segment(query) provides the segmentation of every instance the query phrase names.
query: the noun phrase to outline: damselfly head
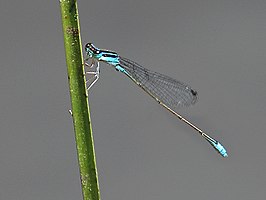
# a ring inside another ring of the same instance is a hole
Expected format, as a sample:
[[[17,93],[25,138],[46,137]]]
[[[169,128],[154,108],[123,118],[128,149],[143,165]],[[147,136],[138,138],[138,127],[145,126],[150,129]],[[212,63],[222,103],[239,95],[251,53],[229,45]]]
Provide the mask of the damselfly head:
[[[89,56],[93,56],[95,54],[99,54],[100,52],[100,50],[91,43],[87,43],[85,46],[85,50],[86,52]]]

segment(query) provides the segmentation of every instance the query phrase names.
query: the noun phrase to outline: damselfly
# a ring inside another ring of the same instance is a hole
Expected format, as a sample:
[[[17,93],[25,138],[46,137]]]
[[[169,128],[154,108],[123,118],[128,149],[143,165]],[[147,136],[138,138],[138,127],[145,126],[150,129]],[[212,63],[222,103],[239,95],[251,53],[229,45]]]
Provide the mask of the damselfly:
[[[92,68],[96,64],[96,71],[92,72],[85,72],[88,74],[92,74],[95,76],[95,80],[89,85],[88,90],[95,84],[99,77],[99,62],[104,62],[114,67],[118,71],[122,72],[124,74],[128,77],[161,105],[176,116],[179,119],[187,124],[195,130],[214,147],[217,152],[224,157],[227,157],[228,155],[225,148],[216,140],[211,137],[189,121],[176,112],[177,109],[182,106],[189,106],[194,104],[197,100],[197,92],[190,87],[186,84],[169,77],[156,72],[151,71],[143,67],[135,62],[128,59],[120,56],[115,52],[96,48],[92,43],[85,44],[85,50],[88,57],[87,58],[84,64]],[[86,63],[91,58],[91,64]]]

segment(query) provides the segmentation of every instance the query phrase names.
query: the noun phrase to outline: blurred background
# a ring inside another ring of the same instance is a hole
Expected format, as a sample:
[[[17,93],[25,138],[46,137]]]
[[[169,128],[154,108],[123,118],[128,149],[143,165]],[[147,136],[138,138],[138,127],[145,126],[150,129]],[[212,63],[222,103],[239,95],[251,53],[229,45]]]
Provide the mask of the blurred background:
[[[160,1],[136,0],[132,1],[112,0],[85,1],[79,0],[78,4],[83,45],[92,41],[97,47],[116,51],[121,55],[137,62],[149,69],[168,75],[192,86],[199,94],[199,102],[192,107],[180,109],[180,113],[219,141],[227,148],[229,157],[225,159],[216,153],[210,145],[199,136],[196,132],[160,106],[126,77],[106,64],[101,64],[101,75],[99,80],[90,91],[89,98],[94,137],[101,196],[102,200],[159,200],[166,199],[201,200],[212,199],[219,200],[230,199],[239,200],[264,199],[266,194],[265,187],[266,183],[265,130],[266,108],[265,104],[266,94],[266,0],[238,0],[226,1],[208,0],[198,1],[194,0]],[[23,200],[82,199],[72,119],[68,112],[71,107],[70,103],[59,1],[25,1],[12,0],[0,2],[1,33],[0,103],[0,200]]]

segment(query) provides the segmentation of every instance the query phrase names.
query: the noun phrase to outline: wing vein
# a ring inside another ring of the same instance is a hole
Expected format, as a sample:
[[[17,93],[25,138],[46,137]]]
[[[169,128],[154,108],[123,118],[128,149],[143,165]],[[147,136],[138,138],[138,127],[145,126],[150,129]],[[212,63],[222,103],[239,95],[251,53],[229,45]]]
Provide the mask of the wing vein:
[[[127,74],[135,83],[140,84],[142,88],[154,98],[157,99],[161,102],[166,105],[170,108],[174,110],[178,109],[179,107],[192,105],[196,103],[198,98],[197,92],[188,85],[165,75],[155,72],[149,70],[143,67],[135,62],[130,60],[126,58],[120,57],[120,65],[126,70]]]

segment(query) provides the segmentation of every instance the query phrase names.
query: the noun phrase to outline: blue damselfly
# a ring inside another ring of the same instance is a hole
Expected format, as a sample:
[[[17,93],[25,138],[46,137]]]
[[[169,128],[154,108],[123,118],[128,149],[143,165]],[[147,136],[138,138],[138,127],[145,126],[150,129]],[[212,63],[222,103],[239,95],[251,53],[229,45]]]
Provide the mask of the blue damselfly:
[[[123,57],[122,57],[115,52],[96,48],[91,42],[85,45],[85,50],[88,57],[86,60],[92,59],[90,64],[86,63],[84,64],[92,68],[96,64],[96,71],[92,72],[85,72],[88,74],[93,74],[95,77],[95,79],[90,85],[87,89],[89,90],[99,78],[99,62],[104,62],[114,67],[118,71],[122,72],[124,74],[128,77],[161,105],[176,116],[179,119],[187,124],[195,130],[214,147],[217,152],[224,157],[227,157],[228,155],[225,148],[216,140],[211,137],[189,121],[177,113],[177,109],[182,106],[189,106],[195,104],[197,100],[198,96],[197,92],[190,87],[186,84],[167,76],[156,72],[151,71],[143,67],[135,62]]]

